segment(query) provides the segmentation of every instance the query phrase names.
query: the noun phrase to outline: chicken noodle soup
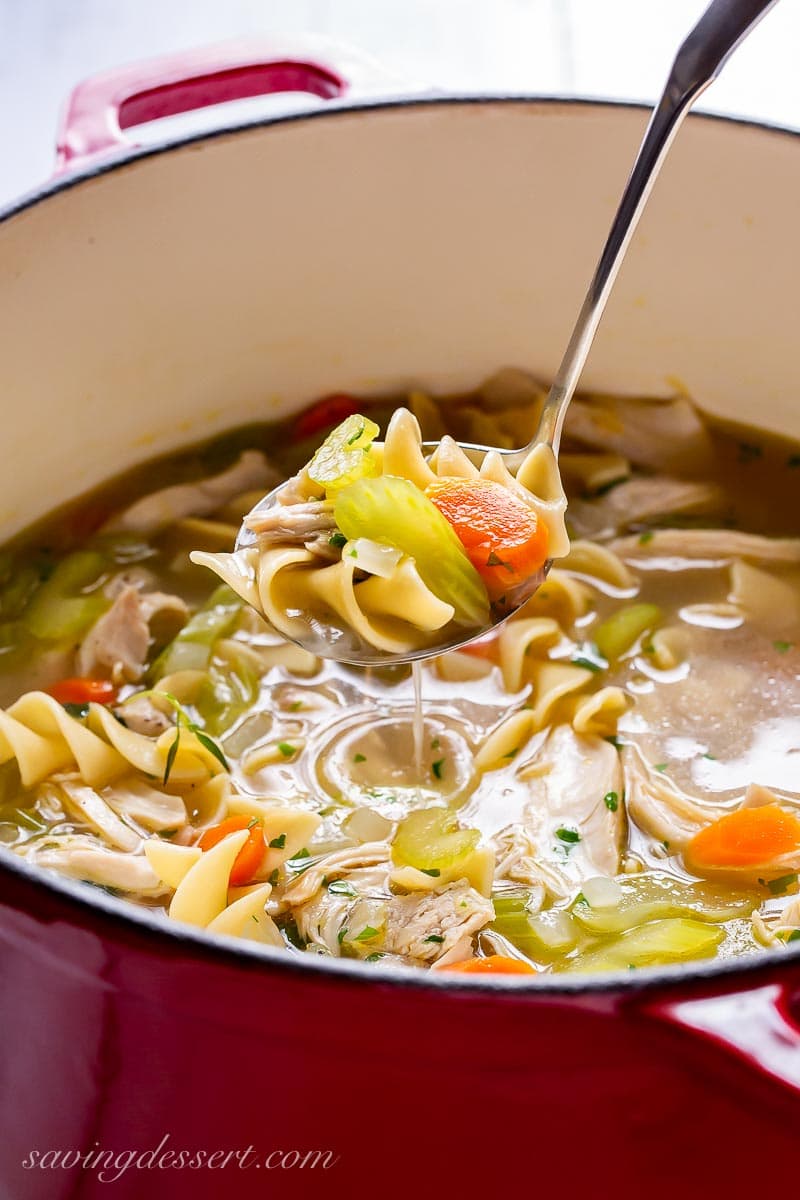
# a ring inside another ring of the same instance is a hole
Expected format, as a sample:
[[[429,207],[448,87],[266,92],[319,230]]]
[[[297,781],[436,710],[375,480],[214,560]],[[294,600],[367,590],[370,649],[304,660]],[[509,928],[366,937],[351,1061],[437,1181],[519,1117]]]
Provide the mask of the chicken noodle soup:
[[[456,489],[437,510],[460,544],[457,572],[473,569],[490,604],[495,583],[458,515],[462,475],[452,462],[431,480],[418,449],[418,435],[516,446],[530,437],[544,393],[521,372],[504,371],[468,397],[329,398],[286,423],[241,431],[157,466],[166,486],[148,493],[151,464],[55,515],[6,550],[0,561],[0,833],[7,854],[113,892],[171,919],[284,951],[481,974],[623,970],[765,950],[778,954],[800,937],[800,827],[796,759],[800,738],[800,538],[795,533],[799,448],[755,432],[709,426],[687,399],[648,401],[584,395],[570,406],[560,466],[567,493],[570,544],[532,600],[499,630],[423,665],[422,768],[417,767],[409,668],[349,668],[321,659],[283,637],[279,604],[266,621],[233,589],[189,561],[189,551],[229,554],[242,516],[281,478],[298,477],[331,432],[355,414],[380,462],[353,480],[337,461],[342,496],[359,482],[404,481],[429,503],[442,480]],[[409,544],[381,540],[380,527],[342,529],[327,494],[296,497],[303,519],[283,527],[280,554],[301,555],[309,574],[343,567],[342,545],[323,546],[338,533],[367,559],[346,570],[354,592],[404,569],[410,582],[400,615],[369,610],[369,629],[412,640],[428,636],[420,612],[464,598],[429,586]],[[553,511],[536,510],[558,549],[558,491],[549,477],[530,490]],[[406,439],[402,469],[387,470],[387,451],[399,430]],[[319,588],[303,583],[303,606],[318,603]]]

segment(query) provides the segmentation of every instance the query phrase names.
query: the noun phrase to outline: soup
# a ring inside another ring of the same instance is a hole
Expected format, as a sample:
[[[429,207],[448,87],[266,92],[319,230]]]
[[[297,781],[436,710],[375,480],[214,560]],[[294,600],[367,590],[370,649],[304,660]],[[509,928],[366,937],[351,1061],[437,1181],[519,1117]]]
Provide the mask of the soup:
[[[496,632],[423,665],[420,707],[408,668],[347,668],[288,642],[232,590],[189,561],[189,552],[227,553],[244,514],[272,487],[298,470],[333,428],[358,411],[384,430],[400,401],[335,396],[282,424],[238,431],[210,446],[140,469],[53,516],[5,550],[0,568],[0,837],[8,850],[39,866],[114,892],[175,920],[286,951],[443,970],[549,973],[617,970],[782,949],[800,937],[800,825],[797,788],[800,543],[793,527],[799,448],[758,432],[707,425],[690,402],[581,396],[570,408],[561,458],[571,545],[530,602]],[[527,375],[505,370],[469,397],[403,397],[428,440],[443,436],[510,447],[528,441],[544,395]],[[165,487],[146,492],[155,473]]]

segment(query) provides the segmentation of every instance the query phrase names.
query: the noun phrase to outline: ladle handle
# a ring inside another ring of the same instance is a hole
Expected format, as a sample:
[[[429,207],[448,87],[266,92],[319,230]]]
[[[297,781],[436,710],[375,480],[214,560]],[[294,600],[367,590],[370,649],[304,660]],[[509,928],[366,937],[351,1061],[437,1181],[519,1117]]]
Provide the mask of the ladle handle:
[[[545,403],[533,443],[549,442],[557,454],[567,407],[576,388],[617,274],[652,187],[680,124],[695,100],[717,75],[729,56],[776,0],[713,0],[678,50],[663,92],[653,112],[571,337]]]

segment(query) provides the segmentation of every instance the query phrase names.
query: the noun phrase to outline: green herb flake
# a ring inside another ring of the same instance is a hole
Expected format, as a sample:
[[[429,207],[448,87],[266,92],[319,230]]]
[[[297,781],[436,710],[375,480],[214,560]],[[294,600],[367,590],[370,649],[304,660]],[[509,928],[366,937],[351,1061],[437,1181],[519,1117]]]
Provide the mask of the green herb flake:
[[[65,711],[72,717],[76,719],[84,719],[89,713],[89,704],[69,703],[69,702],[62,705]]]
[[[443,770],[445,759],[443,758],[432,762],[431,767],[433,774],[437,780],[441,780],[443,776]]]
[[[279,879],[279,871],[276,867],[271,873],[269,877],[268,882],[274,887],[278,885]]]
[[[661,840],[660,844],[665,851],[665,852],[669,852],[670,846],[670,842],[666,839],[662,841]]]
[[[172,770],[178,750],[180,741],[181,729],[180,725],[177,725],[174,739],[170,745],[167,753],[162,783],[166,785]]]
[[[358,892],[347,880],[341,879],[331,882],[328,886],[328,892],[335,895],[344,895],[353,898],[357,898]]]
[[[348,932],[347,927],[342,927],[339,931],[337,935],[337,940],[339,945],[341,946]]]
[[[763,455],[763,450],[761,446],[752,443],[742,442],[738,448],[738,462],[741,464],[746,464],[759,458]]]
[[[423,941],[426,943],[437,943],[441,944],[445,940],[443,936],[437,934],[433,934],[424,938]]]
[[[572,664],[590,671],[596,673],[603,671],[609,665],[604,661],[597,661],[580,655],[576,655],[570,660]]]
[[[365,431],[365,425],[363,424],[355,431],[351,437],[347,439],[347,446],[353,445],[362,437]]]
[[[284,849],[286,844],[286,833],[281,833],[280,835],[269,842],[269,848]]]
[[[659,763],[654,765],[654,770],[660,773],[664,773],[668,767],[668,763]]]
[[[355,548],[350,551],[349,552],[349,557],[356,559],[358,558],[358,553],[356,549]]]
[[[562,842],[573,845],[581,841],[581,835],[577,830],[565,827],[562,827],[556,830],[556,835]]]
[[[437,737],[431,740],[431,748],[435,750],[440,748],[440,739]]]
[[[434,878],[440,877],[441,873],[440,869],[435,868],[431,869],[425,869],[421,869],[422,873]]]
[[[360,753],[356,753],[353,757],[353,763],[363,763],[367,761],[366,756]]]
[[[357,936],[353,940],[356,942],[364,942],[372,940],[379,935],[379,931],[375,928],[370,926],[365,926]]]
[[[301,700],[297,700],[292,703],[289,707],[289,711],[294,712],[300,711],[304,706],[304,702]]]
[[[638,538],[639,545],[645,545],[652,541],[655,533],[651,530],[646,530],[641,533]]]
[[[706,752],[701,756],[705,759],[711,761],[717,761],[716,756],[709,752]]]
[[[611,791],[606,793],[603,799],[606,807],[610,812],[617,812],[619,800],[618,794],[616,791]]]
[[[787,943],[790,943],[795,941],[800,940],[800,929],[793,929],[786,939]]]
[[[282,756],[289,758],[293,757],[297,753],[297,749],[294,745],[283,741],[278,743],[278,749]]]
[[[795,872],[767,881],[766,885],[771,894],[775,896],[782,895],[786,893],[790,887],[797,884],[799,875]]]
[[[783,654],[787,652],[793,648],[794,643],[783,640],[775,640],[773,643],[773,647],[778,653]]]
[[[340,532],[335,532],[328,538],[328,544],[337,548],[342,548],[346,544],[347,538]]]
[[[502,756],[504,758],[510,760],[514,759],[519,752],[519,747],[515,747]]]
[[[585,904],[590,907],[589,903],[585,896],[582,892],[579,892],[575,898],[574,904]]]
[[[366,957],[364,961],[372,963],[376,962],[380,960],[384,957],[384,954],[380,952],[372,952]]]

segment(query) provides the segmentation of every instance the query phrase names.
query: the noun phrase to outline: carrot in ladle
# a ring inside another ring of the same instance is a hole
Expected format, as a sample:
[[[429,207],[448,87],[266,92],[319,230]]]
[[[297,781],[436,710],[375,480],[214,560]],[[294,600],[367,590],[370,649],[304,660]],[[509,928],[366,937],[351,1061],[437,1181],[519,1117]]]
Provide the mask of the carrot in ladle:
[[[494,481],[481,478],[462,479],[445,477],[429,485],[426,494],[450,524],[461,542],[471,562],[480,575],[493,602],[500,602],[504,596],[525,583],[541,569],[547,559],[548,549],[548,530],[535,511],[509,489]]]

